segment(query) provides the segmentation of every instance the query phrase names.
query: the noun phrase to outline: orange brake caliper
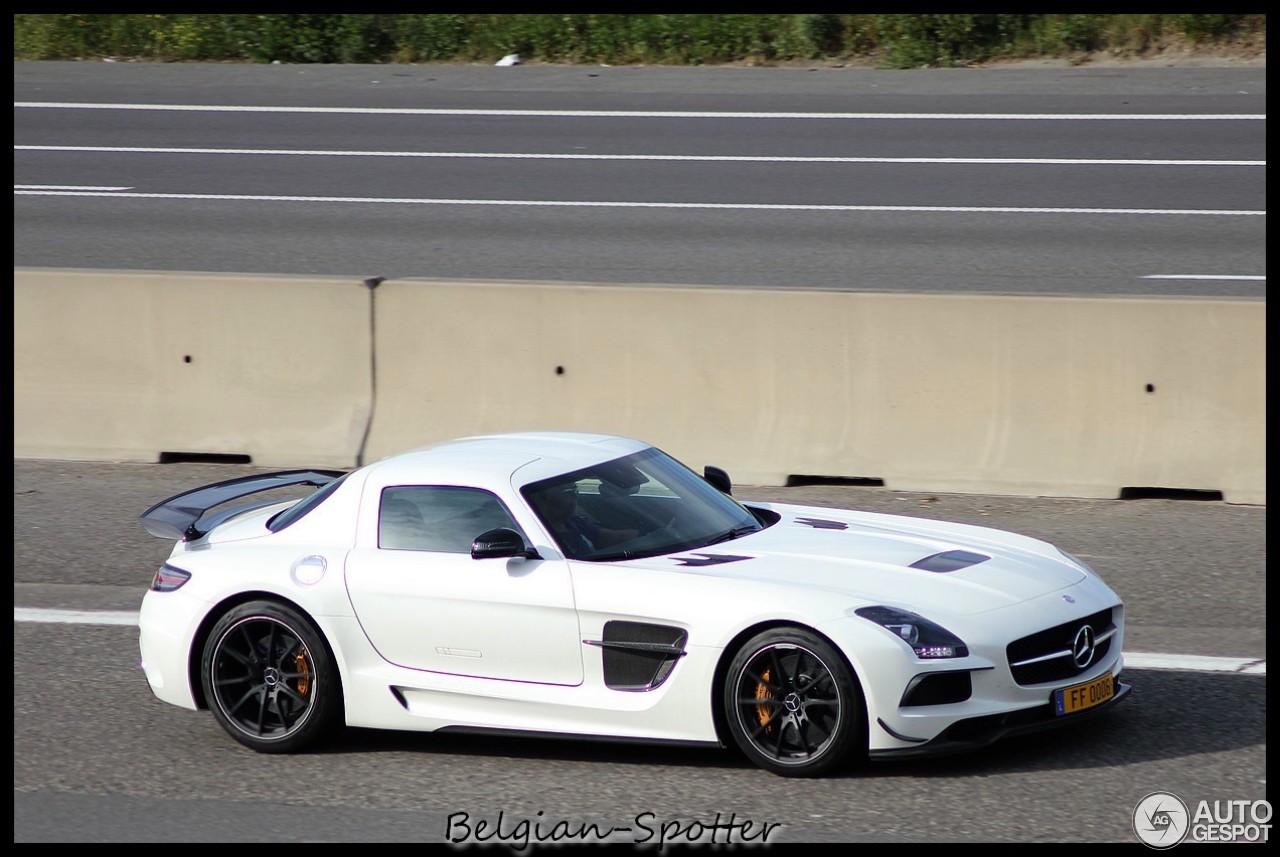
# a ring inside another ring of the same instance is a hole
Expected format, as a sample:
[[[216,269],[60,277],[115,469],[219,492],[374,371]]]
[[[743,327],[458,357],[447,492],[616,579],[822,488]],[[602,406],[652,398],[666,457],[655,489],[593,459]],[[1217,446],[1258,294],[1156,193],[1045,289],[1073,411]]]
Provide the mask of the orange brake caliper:
[[[765,670],[761,676],[761,681],[757,685],[755,696],[758,700],[773,699],[773,696],[765,682],[769,680],[770,674],[770,670]],[[768,730],[770,726],[770,721],[773,713],[770,706],[762,705],[757,705],[756,710],[760,725]]]
[[[310,671],[308,662],[305,653],[300,653],[295,656],[295,667],[300,676],[297,683],[297,690],[300,695],[305,696],[308,694],[310,683]]]

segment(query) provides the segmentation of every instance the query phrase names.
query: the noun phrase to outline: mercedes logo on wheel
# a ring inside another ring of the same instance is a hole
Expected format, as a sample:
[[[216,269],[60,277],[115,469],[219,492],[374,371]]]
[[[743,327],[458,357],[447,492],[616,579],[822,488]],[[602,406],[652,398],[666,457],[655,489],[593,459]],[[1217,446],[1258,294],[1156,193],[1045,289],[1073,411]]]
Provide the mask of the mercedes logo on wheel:
[[[1072,648],[1072,653],[1076,666],[1082,670],[1089,666],[1095,656],[1095,634],[1091,626],[1086,624],[1081,627],[1074,640]]]

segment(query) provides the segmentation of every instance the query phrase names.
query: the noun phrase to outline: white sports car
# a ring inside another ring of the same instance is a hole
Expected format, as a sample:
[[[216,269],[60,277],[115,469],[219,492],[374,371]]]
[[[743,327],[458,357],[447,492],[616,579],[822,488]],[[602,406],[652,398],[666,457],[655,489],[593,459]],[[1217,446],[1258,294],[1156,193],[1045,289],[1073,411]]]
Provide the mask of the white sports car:
[[[655,447],[627,438],[575,433],[526,433],[467,438],[396,455],[349,472],[302,470],[251,476],[195,489],[159,503],[140,517],[150,534],[177,541],[142,603],[140,645],[146,677],[157,698],[190,709],[209,709],[232,738],[260,752],[294,752],[314,744],[342,725],[398,730],[479,731],[736,746],[758,766],[785,776],[817,776],[856,758],[903,757],[981,747],[1007,734],[1076,722],[1122,700],[1123,604],[1086,564],[1043,541],[987,528],[880,514],[734,500],[726,473],[710,466],[701,477]],[[316,486],[304,499],[280,499],[279,487]]]

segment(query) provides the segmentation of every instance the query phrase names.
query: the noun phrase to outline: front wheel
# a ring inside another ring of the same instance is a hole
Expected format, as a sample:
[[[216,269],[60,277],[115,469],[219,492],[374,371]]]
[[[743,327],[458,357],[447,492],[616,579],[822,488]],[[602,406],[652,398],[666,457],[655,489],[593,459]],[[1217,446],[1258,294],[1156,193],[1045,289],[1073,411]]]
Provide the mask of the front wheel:
[[[797,628],[778,628],[761,633],[743,645],[730,662],[724,690],[724,704],[727,722],[737,745],[757,765],[781,776],[812,777],[827,773],[845,761],[865,738],[865,717],[860,690],[848,666],[832,646],[813,633]]]
[[[203,652],[201,673],[205,697],[217,721],[237,741],[262,753],[293,753],[321,740],[342,724],[342,691],[337,669],[322,639],[312,623],[290,607],[275,602],[259,601],[236,606],[220,619],[209,636]]]

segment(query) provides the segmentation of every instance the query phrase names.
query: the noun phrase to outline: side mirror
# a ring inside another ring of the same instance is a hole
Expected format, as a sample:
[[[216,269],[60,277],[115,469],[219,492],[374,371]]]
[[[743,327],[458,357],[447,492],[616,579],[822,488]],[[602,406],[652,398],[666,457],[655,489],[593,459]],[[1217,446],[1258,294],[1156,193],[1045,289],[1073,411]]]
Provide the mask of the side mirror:
[[[731,495],[732,491],[732,484],[729,476],[726,471],[718,467],[709,465],[704,468],[704,479],[715,488],[725,494]]]
[[[485,532],[472,541],[471,553],[472,559],[516,558],[539,559],[540,555],[534,549],[527,547],[521,534],[509,528],[499,527]]]

